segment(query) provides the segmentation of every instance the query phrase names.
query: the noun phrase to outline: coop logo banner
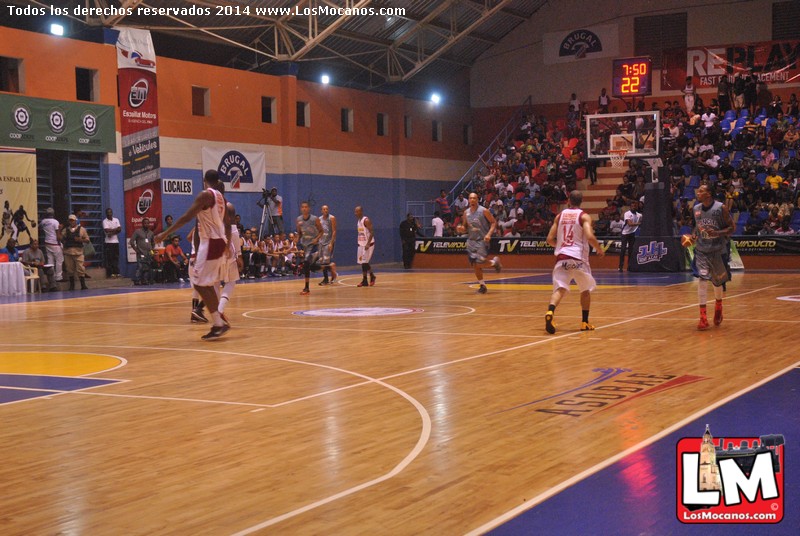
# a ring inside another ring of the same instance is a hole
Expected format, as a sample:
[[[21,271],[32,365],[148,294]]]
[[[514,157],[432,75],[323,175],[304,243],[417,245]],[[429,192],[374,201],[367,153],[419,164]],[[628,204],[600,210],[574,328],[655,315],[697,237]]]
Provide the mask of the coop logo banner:
[[[677,445],[677,518],[685,524],[722,523],[774,524],[780,522],[784,515],[784,436],[780,434],[768,434],[759,436],[714,438],[708,425],[701,437],[682,438]]]
[[[543,39],[543,64],[552,64],[615,56],[619,55],[619,29],[617,24],[605,25],[579,28],[544,34]]]
[[[203,147],[202,152],[202,165],[204,170],[213,169],[218,170],[221,180],[225,183],[226,193],[235,192],[262,192],[266,185],[266,169],[265,156],[263,152],[251,152],[232,149]]]
[[[115,117],[114,107],[81,102],[77,103],[27,97],[19,95],[0,95],[0,145],[21,148],[52,149],[91,152],[116,152]]]

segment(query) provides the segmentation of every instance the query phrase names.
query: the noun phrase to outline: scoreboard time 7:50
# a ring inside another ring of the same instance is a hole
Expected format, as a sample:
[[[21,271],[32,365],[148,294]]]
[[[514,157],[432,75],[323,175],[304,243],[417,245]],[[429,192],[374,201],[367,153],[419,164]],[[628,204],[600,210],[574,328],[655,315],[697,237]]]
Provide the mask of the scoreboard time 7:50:
[[[634,58],[613,59],[612,84],[612,96],[620,98],[650,95],[652,91],[652,63],[650,57],[634,57]]]

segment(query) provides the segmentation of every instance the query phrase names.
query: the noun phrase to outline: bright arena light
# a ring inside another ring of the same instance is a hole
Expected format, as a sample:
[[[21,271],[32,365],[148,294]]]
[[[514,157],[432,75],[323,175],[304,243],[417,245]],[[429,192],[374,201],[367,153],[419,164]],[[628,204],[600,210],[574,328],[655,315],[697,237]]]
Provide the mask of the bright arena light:
[[[64,26],[60,24],[56,23],[51,23],[50,28],[50,33],[54,35],[61,36],[65,35],[64,34]]]
[[[330,83],[330,79],[329,75],[325,74],[326,75],[322,75],[321,80],[322,84],[326,84],[326,85]]]
[[[441,96],[437,93],[433,93],[431,96],[431,102],[433,102],[435,104],[439,104],[441,101]]]

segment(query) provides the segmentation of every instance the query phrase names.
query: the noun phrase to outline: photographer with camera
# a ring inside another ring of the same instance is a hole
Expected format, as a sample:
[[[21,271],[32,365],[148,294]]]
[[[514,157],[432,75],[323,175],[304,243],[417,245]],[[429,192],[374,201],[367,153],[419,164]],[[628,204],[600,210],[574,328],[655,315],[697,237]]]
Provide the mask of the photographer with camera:
[[[284,232],[283,210],[283,202],[282,197],[278,195],[277,188],[273,187],[267,197],[267,202],[271,217],[271,226],[269,232],[270,235],[279,234]]]

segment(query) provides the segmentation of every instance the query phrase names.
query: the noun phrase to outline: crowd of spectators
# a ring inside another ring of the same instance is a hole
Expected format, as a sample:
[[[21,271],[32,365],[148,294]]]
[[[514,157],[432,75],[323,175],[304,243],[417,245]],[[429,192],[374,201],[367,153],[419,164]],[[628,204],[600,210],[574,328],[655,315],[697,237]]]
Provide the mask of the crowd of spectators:
[[[565,118],[552,121],[543,116],[528,115],[524,116],[515,137],[497,150],[491,162],[485,162],[482,169],[451,204],[447,202],[447,193],[443,190],[435,201],[438,214],[436,232],[439,228],[439,221],[443,221],[442,237],[458,236],[456,229],[462,221],[467,204],[466,194],[467,190],[476,192],[482,205],[490,210],[498,223],[496,232],[498,236],[545,236],[560,206],[566,202],[569,193],[586,174],[586,158],[579,148],[579,141],[584,136],[577,102],[572,102]],[[577,101],[573,93],[573,101]]]
[[[675,233],[683,233],[693,225],[691,208],[695,202],[695,190],[702,184],[708,185],[716,199],[724,203],[734,216],[737,226],[736,234],[792,234],[800,231],[800,160],[800,109],[794,92],[784,104],[780,95],[773,94],[767,85],[748,75],[721,81],[715,98],[708,98],[708,105],[688,78],[683,100],[650,103],[650,109],[661,113],[661,163],[668,169],[674,201],[673,211]],[[446,237],[458,236],[456,231],[467,205],[465,192],[473,190],[498,221],[497,236],[546,236],[554,218],[580,179],[596,180],[596,160],[586,158],[581,141],[586,135],[582,119],[588,107],[572,94],[564,117],[553,121],[530,113],[522,118],[516,137],[496,150],[492,161],[488,161],[452,203],[448,203],[446,191],[442,191],[435,201],[438,213],[436,234]],[[612,236],[621,234],[621,216],[634,200],[642,202],[646,182],[657,175],[644,160],[631,159],[621,183],[599,213],[595,223],[597,235]],[[608,113],[609,100],[604,89],[598,98],[596,113]],[[635,109],[645,110],[644,102],[640,100]]]
[[[734,216],[737,224],[736,234],[794,234],[800,226],[799,195],[800,163],[797,152],[800,147],[800,137],[797,132],[799,115],[797,96],[792,93],[785,107],[779,94],[774,96],[766,84],[758,82],[755,77],[739,76],[731,83],[723,81],[718,89],[718,95],[706,106],[698,95],[693,108],[680,107],[677,102],[665,103],[662,112],[663,133],[662,140],[663,162],[668,169],[675,201],[674,214],[677,230],[684,231],[693,224],[691,211],[697,187],[704,184],[711,188],[714,198],[725,204]],[[720,104],[732,103],[732,109]]]

